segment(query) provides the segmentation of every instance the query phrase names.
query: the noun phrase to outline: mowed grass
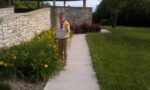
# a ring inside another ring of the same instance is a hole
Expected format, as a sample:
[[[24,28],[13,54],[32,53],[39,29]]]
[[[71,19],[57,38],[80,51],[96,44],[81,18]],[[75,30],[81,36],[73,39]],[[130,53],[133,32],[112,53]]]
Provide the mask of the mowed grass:
[[[150,90],[150,28],[146,28],[126,27],[119,27],[114,30],[113,30],[109,27],[104,27],[108,29],[113,33],[102,33],[88,34],[87,37],[88,44],[90,49],[90,53],[92,57],[93,63],[96,73],[99,83],[101,90]]]

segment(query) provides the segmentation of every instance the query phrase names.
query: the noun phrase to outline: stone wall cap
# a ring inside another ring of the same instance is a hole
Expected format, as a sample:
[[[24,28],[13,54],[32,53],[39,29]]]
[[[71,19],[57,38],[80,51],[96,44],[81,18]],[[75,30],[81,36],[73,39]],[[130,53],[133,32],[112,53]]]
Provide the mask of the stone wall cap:
[[[50,8],[77,8],[82,9],[80,8],[85,9],[92,9],[92,7],[79,7],[67,6],[63,7],[65,6],[50,6]]]
[[[5,15],[0,17],[0,23],[1,23],[7,20],[14,18],[16,18],[23,15],[22,13],[18,14],[12,13],[14,14]]]
[[[12,5],[11,7],[1,8],[0,9],[0,10],[9,9],[14,9],[14,7]]]
[[[41,11],[46,10],[50,10],[50,8],[44,8],[40,9],[32,11],[25,13],[15,13],[7,15],[1,16],[0,19],[0,23],[1,23],[7,20],[20,17],[25,16],[33,15],[37,13],[41,13]]]
[[[42,8],[40,9],[39,9],[25,13],[24,14],[24,15],[28,15],[32,14],[41,13],[42,10],[42,12],[46,10],[50,10],[50,8]]]

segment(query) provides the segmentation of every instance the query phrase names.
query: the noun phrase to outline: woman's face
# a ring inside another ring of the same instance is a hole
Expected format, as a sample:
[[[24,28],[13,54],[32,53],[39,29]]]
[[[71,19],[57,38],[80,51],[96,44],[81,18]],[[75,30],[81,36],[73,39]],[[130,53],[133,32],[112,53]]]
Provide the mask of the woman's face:
[[[59,18],[61,23],[64,22],[64,16],[62,15],[61,14]]]

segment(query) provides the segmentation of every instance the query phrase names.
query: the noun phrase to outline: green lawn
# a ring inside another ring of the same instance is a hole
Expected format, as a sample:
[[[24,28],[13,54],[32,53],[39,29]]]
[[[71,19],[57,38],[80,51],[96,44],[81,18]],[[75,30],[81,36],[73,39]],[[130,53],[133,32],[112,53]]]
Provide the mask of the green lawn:
[[[87,35],[87,39],[94,66],[101,90],[150,90],[150,28],[146,28],[126,27],[119,27],[115,29],[117,30],[113,30],[109,27],[102,27],[112,31],[112,33],[101,33],[89,34]]]

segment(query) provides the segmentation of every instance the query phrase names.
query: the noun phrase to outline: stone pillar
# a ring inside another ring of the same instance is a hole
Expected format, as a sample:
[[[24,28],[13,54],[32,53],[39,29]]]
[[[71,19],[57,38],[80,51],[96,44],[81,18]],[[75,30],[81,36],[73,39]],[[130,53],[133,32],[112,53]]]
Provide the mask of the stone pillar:
[[[85,9],[86,5],[86,0],[83,0],[83,6]]]
[[[54,6],[52,7],[51,8],[51,25],[52,27],[56,27],[57,25],[57,10],[56,12],[57,8]]]
[[[56,0],[53,0],[53,6],[56,6]]]
[[[64,8],[66,5],[66,0],[64,0]]]

